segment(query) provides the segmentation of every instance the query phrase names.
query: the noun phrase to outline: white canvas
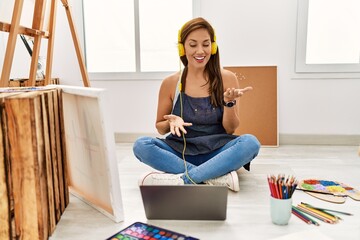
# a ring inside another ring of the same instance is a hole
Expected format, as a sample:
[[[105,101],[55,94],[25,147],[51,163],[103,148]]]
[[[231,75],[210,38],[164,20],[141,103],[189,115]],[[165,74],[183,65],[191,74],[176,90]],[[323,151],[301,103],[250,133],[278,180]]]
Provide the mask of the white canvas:
[[[97,88],[91,88],[59,85],[55,85],[62,89],[62,95],[66,148],[68,175],[70,192],[112,219],[116,222],[123,221],[123,208],[121,195],[119,174],[117,165],[114,134],[111,127],[111,120],[107,111],[105,98],[106,90]]]

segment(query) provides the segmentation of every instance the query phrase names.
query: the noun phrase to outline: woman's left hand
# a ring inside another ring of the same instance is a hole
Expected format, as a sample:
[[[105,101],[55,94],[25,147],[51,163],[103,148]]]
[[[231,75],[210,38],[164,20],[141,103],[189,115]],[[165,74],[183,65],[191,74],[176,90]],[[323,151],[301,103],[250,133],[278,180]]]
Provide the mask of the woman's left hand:
[[[185,134],[187,133],[186,129],[183,127],[188,126],[192,126],[192,123],[184,122],[182,118],[178,116],[171,114],[167,115],[164,115],[164,119],[166,119],[169,123],[170,128],[170,132],[174,135],[176,134],[177,136],[181,137],[181,132]]]
[[[231,101],[242,96],[244,93],[253,89],[251,86],[249,86],[242,89],[228,88],[227,88],[225,92],[224,93],[224,101]]]

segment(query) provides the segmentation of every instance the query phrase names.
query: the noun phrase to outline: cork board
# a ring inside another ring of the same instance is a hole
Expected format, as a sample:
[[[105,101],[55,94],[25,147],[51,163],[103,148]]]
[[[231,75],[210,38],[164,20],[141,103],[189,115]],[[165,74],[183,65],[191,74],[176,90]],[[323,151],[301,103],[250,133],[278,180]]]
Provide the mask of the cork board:
[[[253,90],[245,94],[238,102],[236,106],[238,108],[240,121],[240,126],[236,129],[235,134],[239,135],[248,133],[256,136],[260,142],[262,146],[278,146],[278,126],[277,93],[277,66],[241,66],[237,67],[223,67],[237,74],[241,88],[248,86],[252,86]]]

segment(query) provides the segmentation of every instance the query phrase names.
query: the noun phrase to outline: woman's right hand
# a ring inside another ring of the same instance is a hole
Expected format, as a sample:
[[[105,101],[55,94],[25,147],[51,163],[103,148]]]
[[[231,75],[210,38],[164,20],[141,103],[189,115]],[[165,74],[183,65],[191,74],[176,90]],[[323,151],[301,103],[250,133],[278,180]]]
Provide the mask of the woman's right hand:
[[[168,121],[170,126],[170,131],[174,136],[175,134],[179,137],[181,137],[180,129],[185,135],[187,132],[184,127],[187,126],[192,126],[192,123],[188,123],[184,122],[182,118],[178,116],[171,114],[169,115],[164,115],[164,119]]]

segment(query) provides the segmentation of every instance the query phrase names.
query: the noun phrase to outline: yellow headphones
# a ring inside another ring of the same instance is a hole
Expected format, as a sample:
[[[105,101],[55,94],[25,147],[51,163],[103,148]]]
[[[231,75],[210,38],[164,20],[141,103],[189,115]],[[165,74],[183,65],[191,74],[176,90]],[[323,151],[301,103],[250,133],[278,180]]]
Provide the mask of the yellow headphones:
[[[181,57],[185,55],[185,49],[183,43],[181,43],[181,38],[182,28],[181,28],[178,33],[178,48],[179,56]],[[211,44],[211,55],[212,55],[216,54],[217,50],[216,36],[214,32],[214,40]]]

